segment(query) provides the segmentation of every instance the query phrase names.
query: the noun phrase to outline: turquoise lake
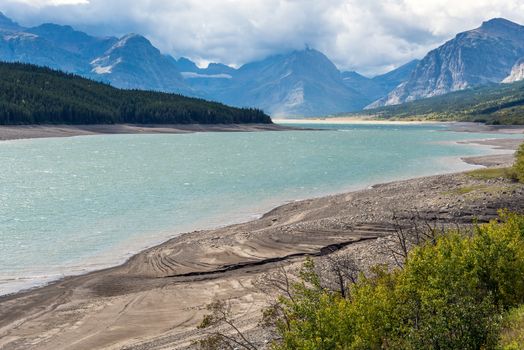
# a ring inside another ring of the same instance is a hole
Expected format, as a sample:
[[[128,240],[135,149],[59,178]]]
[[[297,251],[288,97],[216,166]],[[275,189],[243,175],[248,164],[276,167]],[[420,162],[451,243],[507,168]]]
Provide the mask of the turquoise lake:
[[[113,135],[23,140],[0,142],[0,295],[48,282],[66,275],[77,274],[117,264],[142,249],[187,231],[208,228],[254,218],[275,206],[289,201],[365,187],[375,183],[473,168],[461,161],[459,157],[501,152],[482,146],[457,144],[460,140],[517,137],[522,136],[447,132],[443,125],[314,125],[328,130],[243,133],[203,133],[172,135]]]

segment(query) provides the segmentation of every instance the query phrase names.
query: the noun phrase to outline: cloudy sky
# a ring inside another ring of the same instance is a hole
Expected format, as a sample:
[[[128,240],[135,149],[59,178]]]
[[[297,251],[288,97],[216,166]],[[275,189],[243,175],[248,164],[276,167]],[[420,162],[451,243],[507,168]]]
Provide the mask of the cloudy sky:
[[[307,45],[323,52],[342,70],[356,70],[369,76],[390,70],[414,58],[421,58],[429,50],[451,38],[458,32],[478,27],[482,21],[495,17],[503,17],[524,24],[524,0],[518,0],[161,0],[0,0],[0,10],[23,25],[30,26],[46,22],[68,24],[93,34],[118,36],[131,32],[143,34],[163,51],[176,57],[187,56],[205,66],[206,62],[215,61],[237,66],[250,61],[264,58],[269,55],[303,48]]]

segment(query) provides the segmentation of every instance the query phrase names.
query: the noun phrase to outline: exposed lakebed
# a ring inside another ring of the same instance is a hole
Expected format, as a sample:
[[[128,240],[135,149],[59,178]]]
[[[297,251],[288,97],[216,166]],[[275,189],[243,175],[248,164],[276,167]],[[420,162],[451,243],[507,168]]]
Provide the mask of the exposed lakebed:
[[[314,125],[329,131],[293,131],[242,133],[202,133],[170,135],[111,135],[7,141],[0,143],[0,278],[0,295],[56,279],[65,275],[76,274],[117,264],[142,248],[161,242],[180,232],[213,227],[251,218],[277,205],[288,201],[364,187],[380,182],[469,169],[459,158],[493,153],[489,147],[455,143],[463,140],[520,137],[515,135],[443,132],[443,125]]]

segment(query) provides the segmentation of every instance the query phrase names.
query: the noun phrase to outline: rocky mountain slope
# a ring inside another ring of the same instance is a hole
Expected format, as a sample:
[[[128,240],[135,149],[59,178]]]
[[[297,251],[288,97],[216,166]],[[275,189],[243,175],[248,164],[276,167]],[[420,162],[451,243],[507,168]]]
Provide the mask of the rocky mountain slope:
[[[524,26],[500,18],[496,18],[483,23],[479,28],[458,34],[455,38],[429,53],[420,61],[408,80],[383,98],[368,107],[375,107],[398,104],[424,98],[445,94],[450,92],[491,83],[500,83],[510,75],[512,68],[518,60],[524,56]]]
[[[134,34],[129,34],[117,41],[106,51],[100,56],[94,59],[90,62],[91,68],[91,76],[120,88],[150,90],[184,93],[188,95],[192,95],[192,89],[185,83],[183,78],[177,68],[176,61],[171,57],[163,54],[148,41],[145,37]]]
[[[231,79],[223,79],[222,88],[207,92],[213,97],[228,104],[243,106],[255,105],[274,115],[285,116],[310,115],[319,115],[337,113],[344,110],[358,110],[370,99],[346,85],[343,80],[340,72],[332,62],[324,55],[318,51],[311,49],[300,50],[283,55],[272,56],[264,60],[244,65],[231,75]]]
[[[524,57],[517,61],[516,63],[513,67],[509,76],[503,80],[503,83],[511,83],[519,81],[524,80]]]
[[[382,87],[386,93],[390,92],[397,87],[402,83],[408,80],[420,61],[420,60],[415,59],[391,71],[373,78],[371,80]]]

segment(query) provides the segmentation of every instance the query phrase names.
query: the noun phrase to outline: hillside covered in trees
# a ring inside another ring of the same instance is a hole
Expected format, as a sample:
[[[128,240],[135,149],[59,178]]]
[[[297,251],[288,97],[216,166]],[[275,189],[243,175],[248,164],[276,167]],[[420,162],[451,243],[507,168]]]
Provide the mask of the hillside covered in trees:
[[[271,123],[271,118],[261,110],[245,108],[234,108],[222,104],[174,94],[134,90],[122,90],[74,75],[32,65],[16,63],[0,63],[0,125],[41,124],[113,124],[120,123],[143,124],[189,124],[194,123],[209,124],[256,123]]]
[[[470,121],[485,122],[489,124],[524,124],[524,80],[510,84],[497,84],[455,92],[440,96],[433,97],[403,104],[368,110],[358,114],[372,115],[387,119],[421,119],[446,121],[450,120],[459,121]]]

